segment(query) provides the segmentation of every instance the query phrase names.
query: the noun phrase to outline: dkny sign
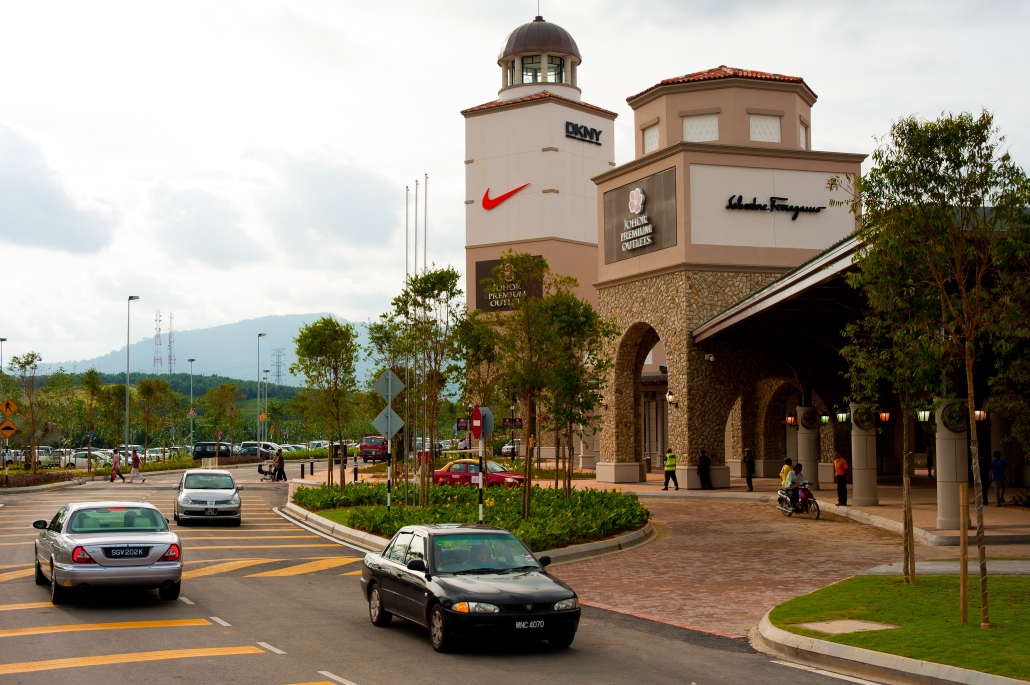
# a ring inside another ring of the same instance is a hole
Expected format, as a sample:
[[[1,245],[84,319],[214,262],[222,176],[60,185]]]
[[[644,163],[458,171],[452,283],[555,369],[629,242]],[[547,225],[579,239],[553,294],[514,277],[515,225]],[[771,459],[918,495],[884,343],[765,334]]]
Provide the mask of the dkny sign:
[[[770,196],[768,204],[758,202],[756,197],[750,202],[744,202],[742,195],[731,195],[725,209],[733,210],[754,211],[779,211],[792,213],[792,220],[797,220],[799,213],[818,213],[827,208],[824,206],[809,206],[793,205],[788,203],[789,198]]]
[[[601,145],[601,137],[602,131],[582,125],[580,125],[570,122],[566,122],[565,129],[566,137],[575,139],[594,144]]]

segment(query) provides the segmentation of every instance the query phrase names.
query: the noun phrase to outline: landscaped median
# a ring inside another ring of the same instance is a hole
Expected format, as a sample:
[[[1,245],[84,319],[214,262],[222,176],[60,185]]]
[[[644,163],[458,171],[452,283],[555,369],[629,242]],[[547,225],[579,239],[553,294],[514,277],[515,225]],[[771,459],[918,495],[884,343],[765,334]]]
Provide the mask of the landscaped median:
[[[612,490],[583,489],[573,491],[567,500],[560,490],[533,488],[531,516],[527,521],[521,518],[522,489],[494,487],[485,494],[484,520],[486,524],[506,529],[518,536],[532,551],[537,552],[608,539],[621,533],[638,530],[646,526],[651,515],[648,509],[635,496]],[[298,488],[291,497],[294,503],[329,520],[360,531],[388,538],[405,525],[424,523],[469,523],[478,520],[478,490],[470,487],[432,486],[430,490],[430,504],[425,507],[406,505],[396,499],[404,496],[395,489],[392,509],[387,512],[385,483],[360,483],[339,487]]]
[[[959,622],[959,577],[949,575],[918,576],[916,585],[906,585],[900,577],[858,576],[793,599],[773,609],[768,617],[772,625],[795,635],[854,648],[850,656],[830,649],[820,650],[824,655],[892,668],[899,666],[938,672],[933,675],[944,682],[972,682],[960,673],[947,674],[953,669],[934,669],[937,664],[1024,680],[1030,679],[1030,576],[993,576],[989,578],[991,630],[980,629],[979,616],[979,579],[969,578],[969,624]],[[895,663],[862,655],[860,649],[931,663],[926,665]],[[812,652],[799,642],[799,650]],[[856,623],[828,623],[848,620]]]

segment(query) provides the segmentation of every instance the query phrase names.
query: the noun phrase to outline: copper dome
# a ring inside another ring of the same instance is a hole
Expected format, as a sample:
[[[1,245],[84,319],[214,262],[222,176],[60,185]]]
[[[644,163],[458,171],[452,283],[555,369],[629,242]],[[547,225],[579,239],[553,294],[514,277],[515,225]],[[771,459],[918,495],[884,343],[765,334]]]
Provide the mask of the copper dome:
[[[542,16],[537,16],[534,21],[523,25],[517,28],[508,36],[503,45],[498,57],[499,62],[513,55],[531,53],[545,53],[567,55],[571,55],[582,61],[576,42],[566,30],[555,24],[545,21]]]

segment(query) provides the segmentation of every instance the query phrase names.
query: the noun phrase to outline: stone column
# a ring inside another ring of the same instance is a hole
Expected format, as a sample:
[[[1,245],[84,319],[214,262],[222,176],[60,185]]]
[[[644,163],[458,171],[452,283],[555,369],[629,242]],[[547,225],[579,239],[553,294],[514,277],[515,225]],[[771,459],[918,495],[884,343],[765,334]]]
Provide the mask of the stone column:
[[[854,506],[878,506],[876,447],[876,432],[874,419],[868,422],[869,427],[865,429],[859,427],[854,420],[857,404],[850,404],[851,419],[852,472],[853,488],[852,500]]]
[[[514,62],[515,72],[515,80],[514,84],[523,84],[523,78],[522,57],[520,56],[515,58]]]
[[[796,410],[798,419],[797,448],[797,462],[803,463],[803,473],[810,482],[812,489],[819,489],[818,467],[820,459],[820,425],[818,414],[814,408],[798,406]],[[808,417],[815,416],[814,424],[810,421],[810,427],[806,427],[804,418],[807,412],[811,412]]]
[[[501,85],[502,89],[508,86],[508,81],[509,61],[505,61],[502,65]]]
[[[938,512],[936,527],[943,530],[957,530],[960,524],[959,509],[959,483],[967,482],[969,462],[967,439],[969,422],[965,399],[947,399],[937,412],[936,455],[937,502]]]
[[[570,74],[569,81],[570,85],[574,86],[578,86],[578,72],[578,63],[574,59],[570,58],[569,72]]]
[[[541,71],[540,78],[540,83],[548,83],[548,59],[549,55],[546,53],[542,53],[540,57],[541,62],[540,67]]]

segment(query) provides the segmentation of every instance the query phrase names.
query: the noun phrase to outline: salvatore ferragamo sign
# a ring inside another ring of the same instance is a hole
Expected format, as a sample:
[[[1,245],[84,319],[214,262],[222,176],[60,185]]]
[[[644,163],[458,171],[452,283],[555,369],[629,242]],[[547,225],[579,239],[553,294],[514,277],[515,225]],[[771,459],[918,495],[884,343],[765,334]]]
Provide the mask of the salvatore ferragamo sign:
[[[789,198],[783,197],[769,196],[769,203],[759,203],[755,197],[749,202],[744,202],[743,195],[731,195],[725,209],[731,210],[754,211],[779,211],[793,214],[791,220],[796,220],[800,213],[818,213],[825,209],[825,206],[809,206],[789,204]]]

